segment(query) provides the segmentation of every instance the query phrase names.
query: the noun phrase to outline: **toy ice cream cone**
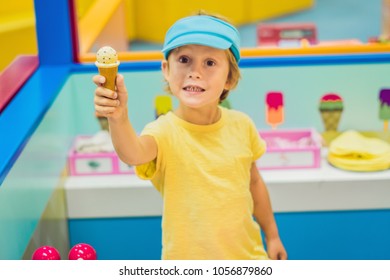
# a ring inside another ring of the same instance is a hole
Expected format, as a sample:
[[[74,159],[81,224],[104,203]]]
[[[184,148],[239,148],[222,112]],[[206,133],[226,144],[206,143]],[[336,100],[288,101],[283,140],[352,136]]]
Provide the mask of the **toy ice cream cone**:
[[[155,97],[155,117],[156,119],[160,116],[165,114],[172,110],[172,100],[171,96],[167,95],[159,95]]]
[[[108,46],[104,46],[98,50],[96,56],[96,60],[95,64],[98,68],[99,74],[105,77],[106,81],[104,87],[114,91],[115,87],[116,76],[118,71],[118,67],[120,63],[118,60],[117,52],[113,48]],[[98,117],[99,122],[102,130],[108,130],[108,123],[106,117]]]
[[[390,112],[390,89],[383,89],[380,91],[379,98],[380,104],[379,113],[379,117],[384,123],[384,131],[387,131],[389,128]]]
[[[320,101],[319,110],[320,111],[325,130],[326,131],[337,131],[343,110],[343,102],[342,98],[338,95],[333,93],[329,94],[323,95]]]

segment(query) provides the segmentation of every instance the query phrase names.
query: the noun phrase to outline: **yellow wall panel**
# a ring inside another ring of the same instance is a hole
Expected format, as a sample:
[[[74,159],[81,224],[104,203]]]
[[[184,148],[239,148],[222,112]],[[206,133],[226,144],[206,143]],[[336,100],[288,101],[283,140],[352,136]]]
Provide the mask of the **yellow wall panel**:
[[[0,72],[6,68],[17,56],[22,55],[33,55],[37,54],[37,47],[35,33],[35,27],[33,24],[32,26],[20,29],[16,32],[0,32],[0,42],[8,42],[5,44],[3,44],[1,49],[3,54],[0,60]]]
[[[135,7],[135,20],[136,36],[138,39],[157,43],[162,43],[164,39],[165,33],[172,24],[178,19],[195,13],[200,10],[204,10],[211,13],[221,14],[237,25],[246,22],[243,2],[220,0],[203,0],[193,1],[169,0],[162,1],[156,0],[136,0]]]
[[[125,20],[126,22],[126,26],[127,36],[128,40],[132,40],[136,38],[135,16],[135,0],[125,0],[125,6],[126,16]]]
[[[26,11],[30,11],[33,12],[34,8],[34,1],[32,0],[15,0],[13,1],[2,1],[1,5],[0,6],[0,17],[4,15],[8,15],[11,13],[17,13]]]
[[[248,23],[282,16],[292,13],[311,8],[314,4],[314,0],[261,0],[246,0],[246,4],[247,16]]]

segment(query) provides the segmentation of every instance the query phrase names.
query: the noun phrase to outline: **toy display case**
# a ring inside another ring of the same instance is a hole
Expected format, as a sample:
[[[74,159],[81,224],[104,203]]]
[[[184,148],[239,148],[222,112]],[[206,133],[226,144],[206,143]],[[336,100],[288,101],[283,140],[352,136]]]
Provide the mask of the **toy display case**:
[[[82,153],[76,151],[75,144],[78,139],[89,137],[87,136],[80,136],[76,138],[68,155],[68,159],[69,171],[71,176],[110,175],[130,174],[134,174],[134,169],[121,161],[115,152]]]
[[[259,23],[257,26],[257,45],[269,47],[270,46],[277,46],[284,47],[293,46],[297,47],[302,44],[302,40],[306,40],[310,45],[314,45],[318,43],[317,36],[317,29],[315,23]]]
[[[267,144],[267,151],[257,162],[258,168],[262,170],[283,169],[314,168],[319,168],[321,160],[321,136],[313,129],[295,129],[293,130],[281,130],[259,131],[260,135]]]

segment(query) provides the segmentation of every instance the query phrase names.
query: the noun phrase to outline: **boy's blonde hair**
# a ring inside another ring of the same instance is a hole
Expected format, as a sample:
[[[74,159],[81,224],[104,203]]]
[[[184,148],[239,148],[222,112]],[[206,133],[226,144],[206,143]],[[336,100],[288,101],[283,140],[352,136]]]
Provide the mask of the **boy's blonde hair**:
[[[220,103],[225,100],[228,96],[229,92],[236,87],[241,77],[241,74],[239,68],[238,63],[234,55],[230,49],[225,50],[225,54],[226,53],[229,65],[229,71],[227,79],[227,81],[230,85],[230,88],[228,90],[224,90],[221,94],[219,99],[219,103]],[[200,15],[205,15],[217,18],[231,24],[226,18],[220,15],[207,13],[203,10],[201,10],[194,15],[196,15],[202,16]],[[166,80],[165,83],[166,81],[165,91],[169,93],[170,94],[172,94],[171,90]],[[167,66],[169,69],[169,64],[167,60]]]

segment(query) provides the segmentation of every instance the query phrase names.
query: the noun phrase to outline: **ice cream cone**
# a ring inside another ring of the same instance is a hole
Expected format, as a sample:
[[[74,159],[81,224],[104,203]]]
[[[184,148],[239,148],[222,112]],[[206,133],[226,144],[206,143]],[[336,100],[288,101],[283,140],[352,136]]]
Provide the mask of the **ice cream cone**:
[[[116,51],[112,47],[106,46],[99,49],[96,56],[97,58],[95,64],[98,68],[100,75],[105,76],[106,80],[103,86],[111,90],[115,91],[116,79],[116,75],[117,77],[119,63]],[[108,130],[109,128],[107,119],[104,117],[98,117],[99,122],[102,130]]]
[[[103,85],[104,87],[114,91],[115,89],[115,85],[116,77],[118,70],[118,66],[115,66],[111,67],[98,67],[99,73],[101,75],[105,77],[106,79],[106,81],[104,85]]]
[[[324,125],[325,131],[336,131],[338,130],[338,126],[341,118],[342,112],[344,110],[320,110],[322,119]]]
[[[116,77],[118,70],[118,66],[107,68],[109,67],[98,67],[99,73],[101,75],[105,77],[106,79],[104,86],[105,87],[109,89],[114,91],[115,89],[115,85]],[[102,130],[109,130],[109,127],[107,118],[103,117],[98,117],[98,119],[100,126]]]
[[[384,131],[388,131],[389,127],[390,113],[390,89],[388,88],[384,88],[386,89],[381,89],[379,96],[380,105],[379,110],[379,117],[384,123]]]
[[[340,121],[344,106],[343,105],[343,99],[339,95],[334,93],[330,93],[325,95],[321,97],[319,107],[319,111],[320,111],[325,130],[326,131],[336,131],[338,130],[338,126]]]

